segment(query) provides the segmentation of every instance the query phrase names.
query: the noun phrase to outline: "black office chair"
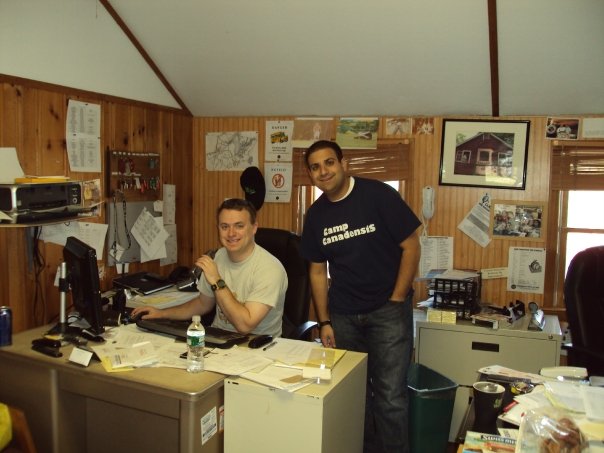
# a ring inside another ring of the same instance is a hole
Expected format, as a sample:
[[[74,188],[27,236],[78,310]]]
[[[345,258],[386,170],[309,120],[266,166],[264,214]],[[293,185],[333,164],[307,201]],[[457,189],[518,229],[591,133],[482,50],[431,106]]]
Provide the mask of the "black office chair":
[[[312,329],[318,325],[315,321],[309,321],[309,313],[311,297],[308,269],[308,263],[299,253],[300,237],[296,234],[285,230],[270,228],[258,228],[255,237],[255,242],[272,254],[284,265],[288,278],[288,287],[285,298],[282,336],[285,338],[307,340],[312,340]]]
[[[597,375],[604,376],[604,336],[602,332],[604,325],[604,246],[597,246],[581,251],[572,259],[567,272],[564,285],[564,298],[572,341],[568,348],[568,365],[587,368],[589,375]]]

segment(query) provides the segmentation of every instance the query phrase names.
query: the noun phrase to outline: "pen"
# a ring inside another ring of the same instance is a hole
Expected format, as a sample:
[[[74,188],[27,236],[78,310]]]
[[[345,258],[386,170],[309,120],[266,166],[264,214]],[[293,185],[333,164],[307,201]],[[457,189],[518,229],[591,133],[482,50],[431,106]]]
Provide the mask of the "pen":
[[[270,343],[270,344],[263,348],[263,351],[265,351],[272,347],[273,346],[278,342],[274,341]]]

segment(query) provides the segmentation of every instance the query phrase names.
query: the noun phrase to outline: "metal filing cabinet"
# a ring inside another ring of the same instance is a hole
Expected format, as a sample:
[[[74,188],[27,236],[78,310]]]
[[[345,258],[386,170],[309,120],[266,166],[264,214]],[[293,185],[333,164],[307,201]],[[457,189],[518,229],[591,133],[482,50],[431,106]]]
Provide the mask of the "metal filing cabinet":
[[[509,327],[497,329],[477,326],[468,321],[460,321],[456,324],[443,324],[418,321],[416,325],[416,338],[415,361],[444,375],[459,385],[456,396],[449,436],[449,441],[455,441],[472,393],[472,384],[478,380],[477,370],[485,366],[498,365],[525,372],[538,373],[541,368],[559,365],[562,334],[557,316],[547,316],[543,331],[533,331],[526,328],[531,317],[525,316]]]
[[[264,386],[239,377],[225,378],[225,453],[270,452],[308,453],[334,452],[361,453],[363,449],[363,437],[365,393],[367,370],[367,354],[347,351],[333,369],[332,379],[324,383],[311,385],[292,393]]]

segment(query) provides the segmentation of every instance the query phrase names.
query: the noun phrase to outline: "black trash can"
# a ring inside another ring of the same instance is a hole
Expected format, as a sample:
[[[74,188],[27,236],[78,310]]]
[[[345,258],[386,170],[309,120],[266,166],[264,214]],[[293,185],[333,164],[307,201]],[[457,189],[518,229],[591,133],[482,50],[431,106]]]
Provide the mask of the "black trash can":
[[[409,427],[410,451],[414,453],[442,453],[446,451],[456,391],[458,386],[455,382],[427,367],[413,362],[409,368],[408,377],[409,403]]]

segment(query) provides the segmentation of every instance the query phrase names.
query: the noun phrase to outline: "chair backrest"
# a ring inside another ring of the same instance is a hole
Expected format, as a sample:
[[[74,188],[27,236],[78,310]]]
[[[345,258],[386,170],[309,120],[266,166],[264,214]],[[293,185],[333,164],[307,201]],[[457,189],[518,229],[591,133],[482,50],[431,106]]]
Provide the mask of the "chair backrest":
[[[294,333],[299,326],[308,321],[311,296],[308,269],[308,262],[300,255],[300,236],[290,231],[271,228],[258,228],[255,238],[255,242],[272,254],[284,265],[288,278],[288,287],[285,298],[284,309],[283,331],[282,336],[286,338],[295,338]]]
[[[569,365],[581,366],[587,368],[590,374],[604,374],[604,336],[602,332],[604,328],[604,246],[598,246],[581,251],[572,259],[566,275],[564,287],[564,297],[573,346],[569,352]]]

